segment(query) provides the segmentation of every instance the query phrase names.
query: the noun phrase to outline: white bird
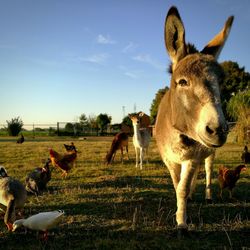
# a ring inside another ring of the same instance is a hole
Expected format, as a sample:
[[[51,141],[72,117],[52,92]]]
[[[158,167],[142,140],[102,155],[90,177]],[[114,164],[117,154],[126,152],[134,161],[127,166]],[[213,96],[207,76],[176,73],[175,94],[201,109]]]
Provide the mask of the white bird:
[[[26,219],[24,219],[16,220],[13,224],[13,231],[22,226],[23,226],[32,230],[41,231],[44,233],[43,236],[44,239],[47,240],[48,234],[48,230],[56,227],[59,222],[61,221],[62,217],[63,214],[64,216],[64,211],[58,210],[55,211],[43,212],[31,216]]]

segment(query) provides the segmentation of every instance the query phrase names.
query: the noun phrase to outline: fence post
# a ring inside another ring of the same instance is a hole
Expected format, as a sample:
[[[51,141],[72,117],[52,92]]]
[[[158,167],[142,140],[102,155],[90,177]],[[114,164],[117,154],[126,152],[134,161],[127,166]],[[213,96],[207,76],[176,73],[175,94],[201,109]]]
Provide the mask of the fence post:
[[[57,122],[57,136],[59,136],[59,122]]]
[[[35,137],[35,126],[33,122],[33,140]]]

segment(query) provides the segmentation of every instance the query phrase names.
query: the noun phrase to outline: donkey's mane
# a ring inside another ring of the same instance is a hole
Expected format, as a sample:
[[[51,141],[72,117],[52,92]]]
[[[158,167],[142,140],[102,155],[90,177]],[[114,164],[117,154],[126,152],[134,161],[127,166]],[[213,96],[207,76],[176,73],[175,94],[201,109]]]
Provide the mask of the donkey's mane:
[[[187,53],[187,55],[190,54],[198,53],[199,52],[196,48],[194,44],[188,43],[186,47]],[[172,68],[172,64],[171,62],[168,68],[168,73],[172,74],[173,73]]]

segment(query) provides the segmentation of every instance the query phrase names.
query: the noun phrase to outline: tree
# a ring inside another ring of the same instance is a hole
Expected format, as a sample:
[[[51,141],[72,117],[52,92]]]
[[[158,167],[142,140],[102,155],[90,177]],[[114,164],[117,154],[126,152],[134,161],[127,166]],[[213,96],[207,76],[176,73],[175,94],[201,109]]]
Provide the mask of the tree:
[[[221,92],[222,108],[227,120],[234,120],[234,119],[228,112],[227,106],[232,96],[236,96],[240,91],[243,91],[247,89],[250,85],[250,74],[249,72],[245,72],[245,68],[243,67],[239,67],[238,62],[226,61],[221,63],[222,68],[223,67],[225,74],[225,78],[223,82],[220,87],[221,87]]]
[[[244,91],[237,94],[232,97],[229,102],[227,106],[227,110],[229,115],[235,120],[237,120],[236,126],[234,127],[234,131],[237,136],[239,142],[243,142],[248,139],[250,139],[246,137],[246,132],[250,127],[250,89],[245,91]]]
[[[22,129],[23,125],[23,123],[20,117],[15,117],[17,118],[12,118],[9,122],[7,119],[6,123],[7,121],[7,126],[8,134],[11,136],[17,136]]]
[[[127,116],[125,116],[122,121],[122,123],[127,125],[128,126],[132,128],[133,127],[131,119]],[[135,114],[137,113],[132,113],[132,115]]]
[[[152,102],[150,110],[151,124],[154,124],[155,123],[158,111],[158,109],[160,102],[162,98],[169,88],[168,87],[164,87],[166,88],[160,89],[158,90],[155,96],[155,97]]]
[[[96,132],[98,128],[97,119],[96,115],[92,114],[90,116],[89,114],[88,121],[89,125],[91,129],[91,133],[92,131],[93,128]]]
[[[65,127],[65,131],[69,133],[74,133],[74,125],[71,123],[66,123]]]
[[[97,117],[96,121],[98,125],[99,129],[100,128],[102,134],[107,128],[107,125],[111,123],[112,118],[106,114],[99,114]]]
[[[80,115],[79,120],[80,125],[84,128],[84,127],[88,127],[89,123],[88,125],[88,120],[85,114],[84,113]]]

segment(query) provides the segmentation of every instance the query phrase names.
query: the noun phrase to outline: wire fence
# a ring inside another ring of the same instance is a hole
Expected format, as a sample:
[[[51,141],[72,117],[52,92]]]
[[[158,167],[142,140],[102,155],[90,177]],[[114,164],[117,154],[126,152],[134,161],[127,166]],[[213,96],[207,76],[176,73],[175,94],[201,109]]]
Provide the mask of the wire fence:
[[[88,136],[113,135],[121,131],[124,131],[129,133],[131,132],[131,128],[125,127],[124,129],[124,125],[120,124],[110,125],[106,126],[105,128],[101,130],[101,129],[95,126],[95,127],[79,125],[81,124],[74,122],[56,122],[58,123],[50,124],[35,124],[37,123],[29,124],[23,124],[22,131],[21,131],[24,135],[28,136],[27,135],[35,137],[40,136],[73,136],[77,137],[82,136]],[[6,136],[8,135],[7,124],[0,124],[0,136]]]
[[[24,136],[34,137],[32,138],[43,136],[71,136],[75,137],[94,136],[110,136],[122,131],[127,133],[131,135],[133,134],[133,128],[128,126],[125,124],[119,124],[109,125],[103,130],[95,126],[83,126],[76,122],[56,122],[58,123],[36,124],[37,123],[29,124],[23,124],[23,128],[21,132],[22,132]],[[250,143],[250,126],[245,127],[243,132],[244,134],[244,139],[243,139],[245,143]],[[0,136],[8,136],[7,123],[5,124],[0,124]],[[228,139],[229,142],[235,143],[239,141],[238,135],[234,134],[235,133],[230,133]],[[233,122],[229,124],[229,129],[231,132],[237,123]],[[154,126],[150,126],[152,132],[153,137],[155,133]]]

